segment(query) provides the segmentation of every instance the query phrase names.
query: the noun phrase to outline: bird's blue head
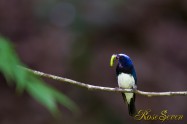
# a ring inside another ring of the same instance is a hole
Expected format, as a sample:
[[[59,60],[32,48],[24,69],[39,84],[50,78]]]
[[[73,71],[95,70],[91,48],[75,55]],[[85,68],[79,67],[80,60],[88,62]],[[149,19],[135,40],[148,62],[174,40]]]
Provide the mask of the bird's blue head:
[[[116,73],[117,75],[121,73],[125,73],[132,74],[136,80],[136,74],[133,63],[129,56],[128,56],[125,54],[115,54],[113,55],[112,55],[110,63],[111,66],[113,66],[114,60],[116,60],[117,58],[118,62],[116,69]]]
[[[130,57],[125,54],[116,54],[112,55],[110,63],[111,66],[113,66],[114,59],[115,61],[117,58],[118,62],[118,66],[121,68],[123,68],[127,69],[132,67],[133,65],[132,61],[131,61]]]
[[[132,67],[133,65],[132,61],[131,61],[130,57],[124,54],[117,54],[116,57],[117,60],[118,58],[118,66],[120,66],[120,68],[126,68],[127,69]]]

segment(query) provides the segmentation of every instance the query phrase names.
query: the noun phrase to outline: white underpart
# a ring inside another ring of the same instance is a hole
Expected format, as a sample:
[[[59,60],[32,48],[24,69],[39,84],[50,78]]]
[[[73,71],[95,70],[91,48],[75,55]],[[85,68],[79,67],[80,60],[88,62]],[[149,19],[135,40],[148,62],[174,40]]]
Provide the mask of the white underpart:
[[[127,89],[131,89],[135,87],[135,82],[134,77],[130,74],[120,73],[122,74],[119,74],[117,78],[118,78],[118,86],[121,88]],[[133,93],[125,93],[126,98],[128,103],[130,103],[131,98],[133,97]]]

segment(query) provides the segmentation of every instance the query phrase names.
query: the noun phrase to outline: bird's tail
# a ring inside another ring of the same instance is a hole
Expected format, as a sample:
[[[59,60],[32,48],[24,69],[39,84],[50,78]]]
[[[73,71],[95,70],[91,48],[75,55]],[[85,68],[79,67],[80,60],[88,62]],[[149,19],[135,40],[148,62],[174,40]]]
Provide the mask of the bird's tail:
[[[127,101],[128,107],[129,115],[132,116],[136,115],[136,113],[135,100],[136,94],[133,94],[133,97],[131,98],[129,104]],[[126,97],[124,93],[122,93],[122,94],[124,101],[126,101]]]
[[[135,94],[133,94],[133,99],[132,97],[129,104],[128,102],[128,108],[129,114],[130,116],[134,116],[136,113],[135,100]]]

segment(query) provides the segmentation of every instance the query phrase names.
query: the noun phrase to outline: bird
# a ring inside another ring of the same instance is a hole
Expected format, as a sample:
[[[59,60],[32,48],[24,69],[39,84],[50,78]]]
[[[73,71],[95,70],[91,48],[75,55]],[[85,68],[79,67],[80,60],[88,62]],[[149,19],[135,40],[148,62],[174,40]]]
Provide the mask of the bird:
[[[111,68],[113,66],[114,60],[118,60],[118,63],[116,68],[116,72],[117,80],[119,88],[126,89],[137,89],[137,78],[135,69],[132,61],[130,57],[125,54],[113,54],[111,57],[110,64]],[[136,96],[136,94],[134,93],[122,93],[122,95],[124,102],[127,102],[128,106],[128,111],[130,116],[135,116],[136,112],[135,102]]]

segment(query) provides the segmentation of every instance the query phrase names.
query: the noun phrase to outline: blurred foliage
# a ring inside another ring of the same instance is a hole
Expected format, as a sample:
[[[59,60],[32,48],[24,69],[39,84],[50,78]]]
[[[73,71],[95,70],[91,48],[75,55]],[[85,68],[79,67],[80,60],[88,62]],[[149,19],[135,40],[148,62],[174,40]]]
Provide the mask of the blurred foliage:
[[[52,114],[56,116],[59,112],[60,113],[57,107],[57,103],[59,103],[64,106],[70,110],[77,113],[78,109],[74,102],[71,100],[66,96],[50,86],[49,86],[46,84],[40,79],[25,69],[20,67],[21,66],[23,65],[20,61],[13,48],[12,44],[6,39],[2,37],[0,37],[0,70],[5,77],[9,84],[9,85],[13,84],[10,82],[15,82],[17,92],[21,93],[25,90],[26,91],[34,98],[48,109]]]

